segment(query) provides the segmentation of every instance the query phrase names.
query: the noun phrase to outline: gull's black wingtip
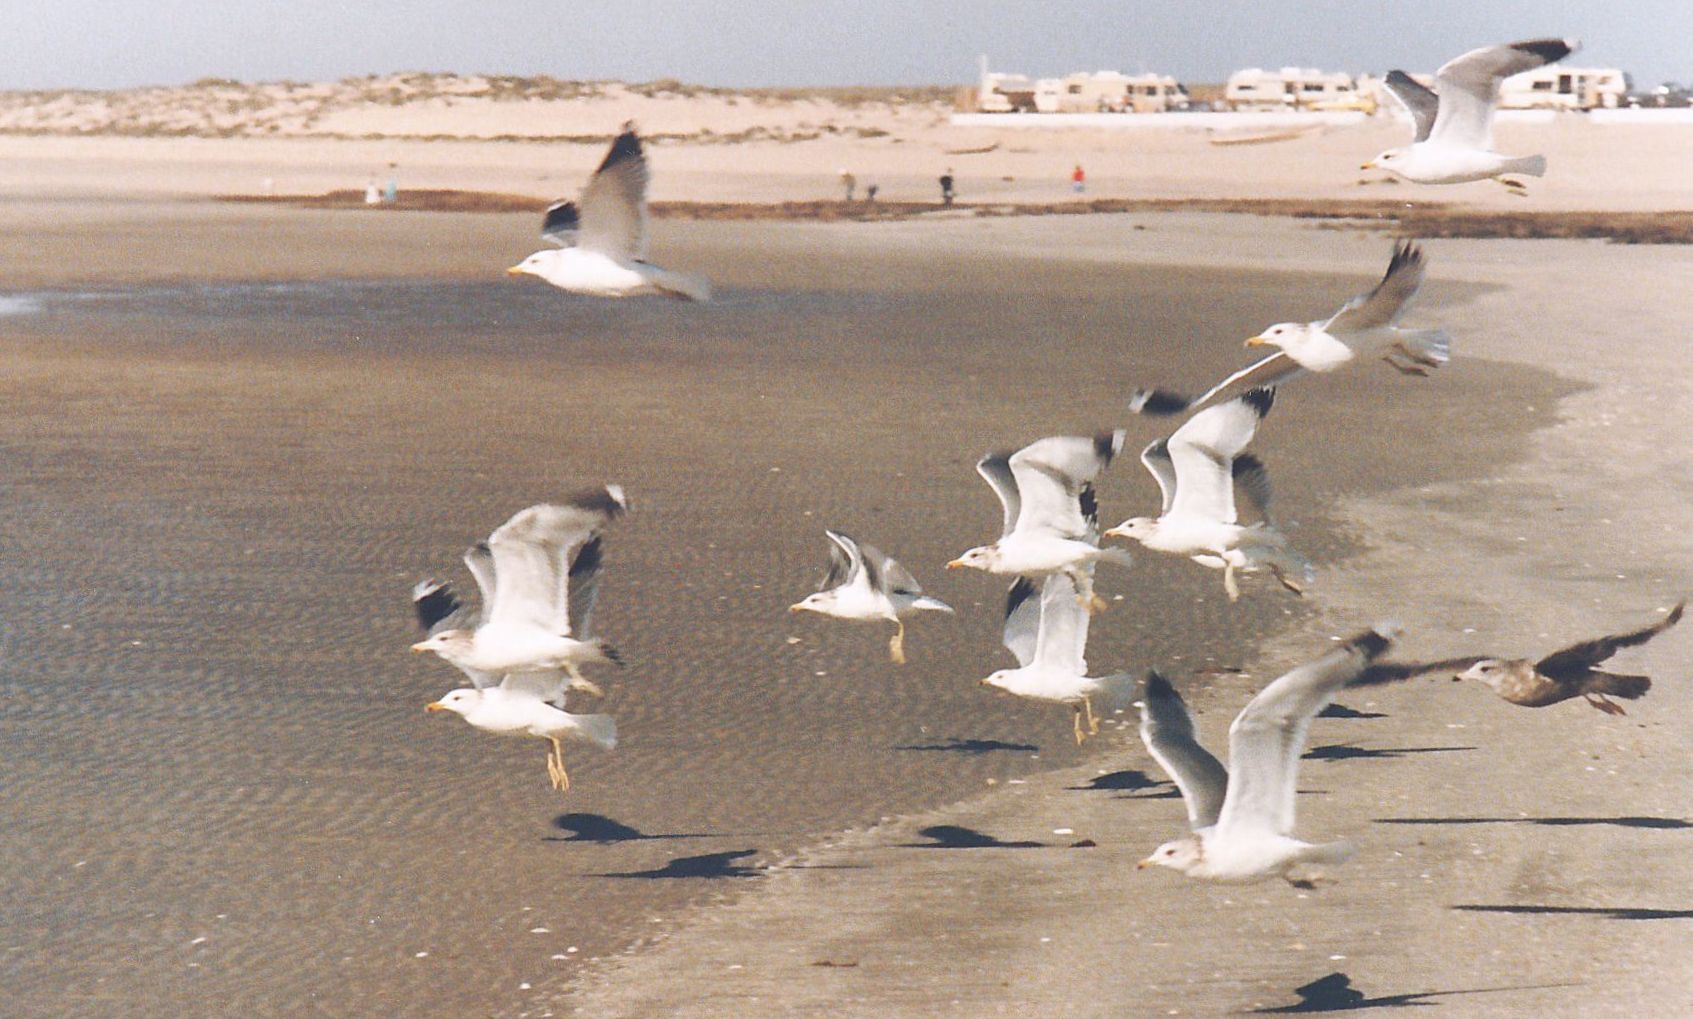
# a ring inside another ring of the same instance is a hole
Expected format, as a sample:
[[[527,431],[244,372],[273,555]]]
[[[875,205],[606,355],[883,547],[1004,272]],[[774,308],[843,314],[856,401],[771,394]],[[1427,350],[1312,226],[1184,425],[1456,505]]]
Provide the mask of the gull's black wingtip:
[[[1093,441],[1095,453],[1101,460],[1103,465],[1107,466],[1121,450],[1126,438],[1126,430],[1119,429],[1111,432],[1098,433],[1094,437]]]
[[[611,146],[598,170],[603,171],[620,163],[644,158],[642,144],[632,121],[624,123],[622,132],[613,139]]]
[[[1189,408],[1193,402],[1191,398],[1168,390],[1156,389],[1138,389],[1129,399],[1129,408],[1132,413],[1156,416],[1168,416],[1181,413]]]
[[[1035,595],[1037,589],[1033,581],[1029,577],[1019,576],[1008,590],[1004,615],[1008,619],[1020,605]]]
[[[1579,47],[1579,41],[1574,39],[1545,38],[1518,42],[1511,44],[1512,49],[1531,54],[1546,63],[1552,63],[1562,59]]]
[[[1246,405],[1252,408],[1258,417],[1262,420],[1269,413],[1275,401],[1276,391],[1275,387],[1261,387],[1252,389],[1243,394],[1241,398]]]
[[[447,584],[431,579],[420,582],[413,588],[413,606],[420,627],[426,632],[459,610],[462,605]]]

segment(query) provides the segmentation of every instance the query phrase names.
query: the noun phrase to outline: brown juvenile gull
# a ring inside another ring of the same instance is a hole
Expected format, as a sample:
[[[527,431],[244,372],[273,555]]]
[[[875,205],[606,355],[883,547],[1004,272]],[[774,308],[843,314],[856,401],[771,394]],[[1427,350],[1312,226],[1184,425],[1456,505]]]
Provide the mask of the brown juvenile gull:
[[[1356,360],[1359,355],[1376,356],[1404,374],[1424,375],[1450,359],[1450,338],[1440,329],[1402,329],[1397,323],[1422,284],[1426,271],[1423,254],[1413,241],[1402,241],[1396,246],[1382,280],[1371,291],[1354,297],[1325,321],[1283,322],[1271,326],[1246,341],[1247,346],[1277,346],[1280,350],[1234,373],[1198,397],[1191,399],[1165,389],[1138,390],[1128,404],[1135,413],[1164,415],[1180,413],[1202,405],[1226,391],[1279,385],[1310,372],[1332,372]]]
[[[648,210],[646,194],[649,172],[642,144],[631,123],[626,123],[581,194],[580,203],[560,202],[547,209],[541,236],[561,248],[536,252],[506,271],[511,275],[533,275],[569,292],[609,297],[657,294],[699,301],[709,300],[710,286],[702,279],[663,269],[647,261]]]
[[[1207,567],[1224,569],[1224,591],[1232,603],[1240,597],[1234,574],[1268,567],[1286,588],[1300,594],[1313,575],[1311,565],[1287,545],[1286,538],[1268,517],[1270,486],[1262,463],[1243,452],[1274,402],[1275,389],[1254,389],[1237,398],[1199,411],[1165,440],[1154,441],[1143,451],[1141,460],[1158,483],[1163,499],[1160,517],[1134,517],[1103,533],[1107,536],[1131,538],[1152,550],[1187,556]],[[1238,483],[1264,519],[1247,526],[1239,522],[1234,489]]]
[[[1560,60],[1580,46],[1574,39],[1544,38],[1478,48],[1456,57],[1437,69],[1433,91],[1423,86],[1401,70],[1390,71],[1383,84],[1411,114],[1415,131],[1413,145],[1386,150],[1362,165],[1361,169],[1382,169],[1411,182],[1425,184],[1449,184],[1495,179],[1517,195],[1526,194],[1525,184],[1505,174],[1545,175],[1545,156],[1510,157],[1492,151],[1492,124],[1501,84],[1505,78]]]
[[[589,618],[595,601],[602,548],[598,532],[628,509],[622,487],[610,485],[577,495],[561,505],[535,505],[517,513],[464,558],[481,590],[484,608],[477,619],[461,613],[453,624],[434,627],[427,638],[411,646],[415,652],[434,652],[467,673],[481,689],[507,674],[563,669],[577,688],[598,692],[596,687],[580,674],[581,665],[620,660],[613,647],[588,635]]]
[[[1622,715],[1627,712],[1608,697],[1639,699],[1652,685],[1648,677],[1604,672],[1595,668],[1623,648],[1641,645],[1679,622],[1686,602],[1680,602],[1661,621],[1641,629],[1574,644],[1533,663],[1526,659],[1483,658],[1453,678],[1478,680],[1490,686],[1502,699],[1526,707],[1543,707],[1580,696],[1594,708],[1608,714]]]
[[[898,562],[868,544],[861,544],[843,533],[826,529],[825,533],[830,540],[830,564],[819,591],[790,606],[789,612],[810,612],[850,620],[886,620],[896,623],[896,631],[889,643],[890,659],[897,664],[904,664],[903,640],[905,616],[924,611],[954,612],[952,608],[938,599],[925,595],[915,578]]]
[[[1306,865],[1339,864],[1354,854],[1350,843],[1309,844],[1294,837],[1297,769],[1312,719],[1349,683],[1390,646],[1398,628],[1381,623],[1321,658],[1285,673],[1254,697],[1236,718],[1229,729],[1229,765],[1227,769],[1197,741],[1192,718],[1177,691],[1156,672],[1149,673],[1141,703],[1141,736],[1149,752],[1177,784],[1187,809],[1192,835],[1160,846],[1139,867],[1166,866],[1203,880],[1242,883],[1279,876],[1299,886],[1293,872]]]
[[[1107,603],[1094,593],[1092,575],[1083,567],[1102,560],[1131,566],[1133,557],[1124,549],[1098,547],[1097,506],[1092,483],[1120,451],[1127,432],[1118,430],[1090,437],[1060,436],[1041,439],[1012,454],[994,453],[979,460],[976,468],[1002,502],[1002,533],[996,543],[969,549],[947,564],[947,568],[974,568],[996,575],[1038,578],[1061,573],[1073,580],[1079,601],[1092,612],[1102,611]]]

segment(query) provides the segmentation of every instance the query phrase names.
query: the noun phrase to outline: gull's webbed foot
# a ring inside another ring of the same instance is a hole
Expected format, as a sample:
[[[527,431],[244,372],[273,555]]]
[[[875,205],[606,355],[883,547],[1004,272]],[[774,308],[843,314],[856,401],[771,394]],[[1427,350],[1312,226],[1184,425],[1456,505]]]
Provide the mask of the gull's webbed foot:
[[[1612,715],[1619,716],[1627,714],[1622,706],[1600,694],[1587,694],[1583,696],[1591,706],[1600,711]]]
[[[1402,374],[1420,377],[1428,377],[1429,369],[1417,363],[1402,363],[1391,353],[1382,355],[1382,360]]]
[[[1289,576],[1280,566],[1270,565],[1271,572],[1283,587],[1297,595],[1303,596],[1304,592],[1303,584]]]
[[[1521,181],[1513,178],[1497,177],[1493,178],[1505,186],[1510,193],[1519,197],[1527,197],[1527,186]]]

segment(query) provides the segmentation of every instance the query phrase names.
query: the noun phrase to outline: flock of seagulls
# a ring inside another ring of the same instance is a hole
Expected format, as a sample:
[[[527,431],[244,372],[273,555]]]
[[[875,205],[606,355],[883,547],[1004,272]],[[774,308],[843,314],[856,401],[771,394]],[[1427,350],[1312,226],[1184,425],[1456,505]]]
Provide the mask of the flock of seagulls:
[[[1447,333],[1401,323],[1424,281],[1427,260],[1415,242],[1397,243],[1381,281],[1322,321],[1274,323],[1245,343],[1275,350],[1193,398],[1163,387],[1138,390],[1126,401],[1129,413],[1188,417],[1139,456],[1161,493],[1160,511],[1102,530],[1096,483],[1125,445],[1127,430],[1041,438],[1013,452],[988,453],[975,466],[1001,504],[1002,524],[997,540],[967,550],[945,565],[1011,579],[1003,615],[1003,643],[1017,663],[979,681],[1007,694],[1069,706],[1077,743],[1098,733],[1101,714],[1139,707],[1141,741],[1182,793],[1192,834],[1160,846],[1140,865],[1171,867],[1200,880],[1236,882],[1276,877],[1308,884],[1311,868],[1341,863],[1354,852],[1348,842],[1310,843],[1294,837],[1296,771],[1313,718],[1342,690],[1440,673],[1484,683],[1512,704],[1538,708],[1579,697],[1609,715],[1646,693],[1651,680],[1597,669],[1618,650],[1644,643],[1679,622],[1682,605],[1651,626],[1576,644],[1539,660],[1468,657],[1421,663],[1383,661],[1399,630],[1384,622],[1275,680],[1252,698],[1230,726],[1227,768],[1198,742],[1191,715],[1176,688],[1158,672],[1090,675],[1086,652],[1090,617],[1109,605],[1094,587],[1097,566],[1132,567],[1129,550],[1101,542],[1116,537],[1220,571],[1231,603],[1243,596],[1236,576],[1266,570],[1295,595],[1316,579],[1315,569],[1274,523],[1268,468],[1248,448],[1288,382],[1376,358],[1406,375],[1425,376],[1451,359]],[[549,779],[560,791],[570,788],[561,744],[568,739],[614,748],[618,733],[609,715],[568,712],[566,694],[601,695],[583,670],[621,663],[616,650],[590,634],[608,527],[629,509],[623,489],[611,484],[561,502],[522,509],[463,556],[482,598],[473,613],[441,581],[424,581],[412,591],[417,619],[425,634],[412,650],[436,654],[461,670],[471,681],[427,707],[457,713],[479,730],[547,739]],[[549,208],[542,234],[560,248],[533,254],[512,269],[576,293],[622,297],[646,293],[705,300],[707,283],[646,262],[648,169],[639,138],[627,124],[576,202]],[[1563,58],[1577,46],[1572,40],[1531,40],[1467,52],[1439,69],[1433,91],[1396,70],[1385,81],[1417,123],[1414,144],[1383,153],[1370,163],[1420,184],[1497,179],[1520,192],[1510,173],[1542,175],[1543,157],[1504,157],[1490,151],[1492,114],[1502,78]],[[906,619],[923,613],[955,615],[894,558],[837,530],[825,530],[831,560],[818,590],[788,607],[790,612],[894,625],[888,656],[904,665]],[[1254,518],[1242,522],[1237,491]]]

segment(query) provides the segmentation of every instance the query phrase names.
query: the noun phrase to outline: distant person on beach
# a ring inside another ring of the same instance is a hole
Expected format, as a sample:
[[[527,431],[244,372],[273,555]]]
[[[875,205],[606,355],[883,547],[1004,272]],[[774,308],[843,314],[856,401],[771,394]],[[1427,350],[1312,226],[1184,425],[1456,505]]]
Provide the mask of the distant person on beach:
[[[1073,191],[1078,194],[1085,192],[1085,173],[1081,164],[1077,163],[1071,175]]]
[[[364,198],[365,204],[373,206],[382,203],[382,196],[379,190],[375,177],[368,178],[365,189]]]
[[[879,185],[873,183],[866,186],[866,201],[870,204],[874,204],[879,189]]]
[[[953,203],[954,195],[954,180],[952,168],[949,167],[939,178],[939,182],[943,206],[950,207]]]
[[[855,176],[843,167],[839,172],[840,181],[844,189],[844,201],[849,202],[853,201],[855,194],[857,181]]]
[[[390,176],[387,182],[384,194],[384,201],[388,204],[396,204],[398,195],[397,163],[390,163]]]

